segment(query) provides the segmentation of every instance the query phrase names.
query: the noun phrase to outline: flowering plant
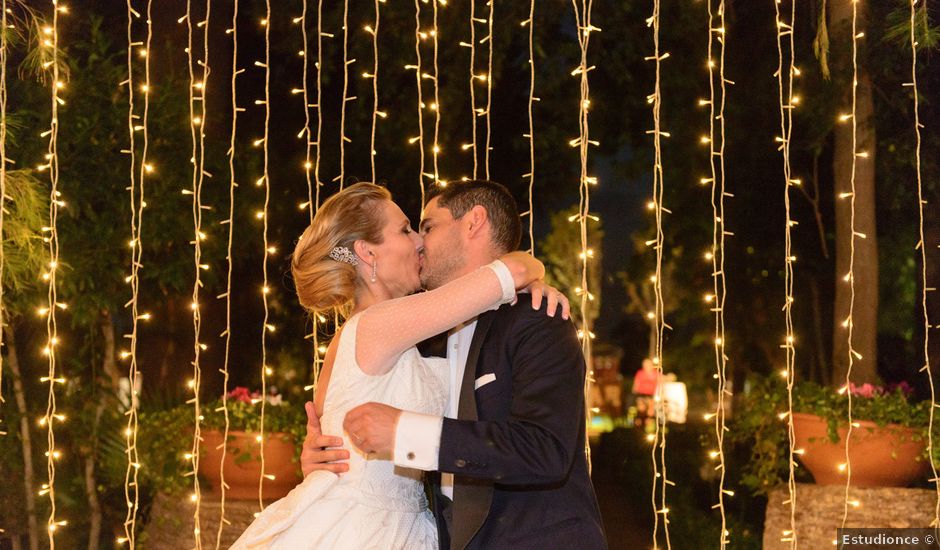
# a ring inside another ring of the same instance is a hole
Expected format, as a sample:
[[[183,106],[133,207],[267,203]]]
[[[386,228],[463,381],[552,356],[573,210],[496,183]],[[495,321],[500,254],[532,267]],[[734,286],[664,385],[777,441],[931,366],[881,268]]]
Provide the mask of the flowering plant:
[[[930,401],[916,401],[913,397],[913,389],[905,382],[884,386],[867,383],[859,385],[850,384],[848,388],[839,390],[811,382],[800,382],[793,385],[793,412],[815,415],[827,420],[829,441],[839,443],[838,428],[847,424],[849,395],[852,395],[852,415],[854,421],[870,421],[881,427],[891,424],[911,428],[917,431],[916,439],[926,439],[928,430]],[[775,377],[758,381],[736,409],[729,434],[731,441],[747,450],[748,462],[743,468],[742,484],[761,494],[784,481],[788,469],[788,439],[786,416],[788,394],[783,380]],[[940,448],[934,448],[934,461],[940,464]],[[940,426],[934,425],[935,439],[940,435]]]
[[[268,393],[262,397],[261,392],[238,386],[228,392],[224,400],[220,398],[203,405],[203,427],[211,429],[223,429],[225,425],[225,409],[228,410],[229,430],[260,431],[261,425],[261,401],[265,402],[264,429],[266,433],[284,432],[292,435],[300,442],[305,434],[306,419],[303,407],[290,405],[282,396],[275,387],[271,387]]]

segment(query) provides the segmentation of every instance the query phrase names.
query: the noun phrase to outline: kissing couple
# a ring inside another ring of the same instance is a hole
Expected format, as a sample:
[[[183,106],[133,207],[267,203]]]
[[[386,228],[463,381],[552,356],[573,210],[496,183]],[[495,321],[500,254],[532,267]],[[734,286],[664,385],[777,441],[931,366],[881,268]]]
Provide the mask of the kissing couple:
[[[308,425],[301,460],[305,479],[287,495],[266,508],[237,540],[234,549],[540,549],[553,548],[606,549],[607,544],[585,457],[585,361],[565,296],[543,282],[544,264],[525,252],[518,252],[522,229],[515,201],[505,187],[490,181],[472,180],[436,189],[425,206],[417,234],[385,188],[369,183],[354,184],[326,200],[298,241],[292,256],[292,273],[300,304],[312,314],[342,307],[348,314],[326,351],[313,403],[307,403]]]

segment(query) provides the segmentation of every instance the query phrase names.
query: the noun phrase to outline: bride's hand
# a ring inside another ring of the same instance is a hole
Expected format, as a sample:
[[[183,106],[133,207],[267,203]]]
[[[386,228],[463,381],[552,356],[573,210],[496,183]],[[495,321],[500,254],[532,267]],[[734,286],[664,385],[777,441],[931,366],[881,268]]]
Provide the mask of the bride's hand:
[[[329,471],[338,474],[348,471],[349,467],[346,461],[349,457],[349,452],[342,448],[343,443],[342,438],[333,436],[323,435],[313,403],[308,401],[305,405],[308,420],[306,436],[302,447],[301,460],[302,471],[305,477],[314,471],[319,470]]]
[[[561,305],[563,319],[567,320],[570,315],[570,304],[568,299],[562,292],[541,280],[537,280],[527,286],[523,291],[531,293],[531,298],[532,308],[538,310],[541,305],[544,296],[547,298],[547,315],[554,318],[559,305]]]
[[[525,252],[518,251],[505,254],[499,258],[508,268],[512,275],[516,290],[520,290],[525,288],[544,277],[545,271],[543,263],[531,255]]]

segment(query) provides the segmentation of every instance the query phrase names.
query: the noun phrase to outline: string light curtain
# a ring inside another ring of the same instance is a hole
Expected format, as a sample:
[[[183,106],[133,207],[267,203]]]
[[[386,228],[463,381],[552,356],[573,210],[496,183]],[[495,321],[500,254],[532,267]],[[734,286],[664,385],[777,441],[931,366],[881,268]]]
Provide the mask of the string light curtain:
[[[274,325],[270,324],[269,295],[271,291],[268,276],[268,266],[270,251],[268,236],[269,227],[268,216],[270,197],[269,162],[269,135],[271,110],[270,105],[270,31],[272,23],[272,12],[270,0],[265,1],[266,15],[263,21],[264,35],[264,62],[255,61],[255,65],[264,68],[264,99],[255,101],[264,105],[264,128],[262,141],[263,163],[263,174],[261,180],[264,191],[263,209],[260,213],[262,224],[263,254],[262,265],[263,284],[262,289],[263,320],[261,330],[261,367],[260,428],[258,438],[260,458],[260,472],[258,486],[258,496],[259,510],[263,510],[263,487],[265,479],[274,479],[273,475],[265,473],[265,443],[264,434],[265,408],[267,397],[267,376],[272,373],[267,363],[267,332],[274,332]]]
[[[433,181],[435,185],[446,185],[446,181],[441,181],[439,172],[438,159],[441,150],[439,142],[439,134],[441,118],[441,108],[439,96],[439,81],[438,54],[439,38],[438,15],[438,4],[447,0],[432,0],[432,30],[429,32],[432,39],[432,58],[433,73],[430,75],[422,75],[432,81],[433,87],[434,102],[430,106],[434,114],[434,127],[432,151],[433,169]]]
[[[146,38],[143,42],[133,40],[133,21],[142,17],[127,0],[127,55],[128,123],[129,149],[124,151],[130,155],[129,178],[130,182],[129,191],[131,218],[131,261],[129,281],[132,296],[128,305],[131,310],[130,350],[120,354],[129,359],[128,377],[129,385],[129,409],[125,412],[127,420],[124,434],[127,458],[124,489],[127,509],[124,525],[124,537],[117,538],[119,543],[127,542],[130,548],[136,548],[136,523],[139,504],[138,474],[140,466],[137,447],[138,431],[138,363],[137,352],[139,323],[142,319],[139,310],[139,271],[142,266],[143,245],[142,240],[143,214],[145,206],[145,177],[154,170],[148,159],[149,136],[150,48],[152,36],[151,1],[147,2],[145,12]],[[144,66],[144,78],[140,90],[143,102],[142,115],[137,115],[135,111],[135,88],[134,65],[135,49]],[[138,154],[136,135],[139,130],[141,135],[140,164],[136,163]]]
[[[591,32],[601,30],[591,24],[592,0],[572,0],[580,52],[579,66],[572,72],[572,76],[578,77],[580,86],[579,115],[579,137],[572,141],[570,145],[578,147],[580,160],[579,197],[579,213],[577,218],[579,225],[581,251],[579,255],[581,270],[580,288],[575,289],[581,300],[581,328],[579,334],[588,370],[586,374],[584,391],[586,412],[586,434],[591,425],[592,411],[590,406],[591,386],[593,379],[593,369],[591,353],[591,346],[594,335],[591,330],[590,316],[587,309],[589,301],[594,300],[588,285],[588,264],[594,253],[588,246],[587,233],[588,229],[587,224],[590,214],[590,185],[596,183],[596,179],[588,175],[588,147],[597,143],[590,140],[588,118],[590,103],[588,72],[594,68],[587,65],[587,55]],[[585,440],[585,451],[589,465],[591,455],[589,442]]]
[[[348,24],[349,0],[344,0],[343,7],[343,20],[342,24],[343,42],[343,77],[342,100],[341,104],[339,156],[339,174],[336,179],[339,181],[339,189],[342,190],[345,182],[345,144],[351,141],[346,135],[345,131],[346,127],[346,117],[347,103],[353,99],[348,96],[349,80],[349,66],[356,61],[354,59],[350,60],[348,56],[348,34],[349,36]]]
[[[61,451],[57,450],[53,424],[57,421],[64,421],[65,417],[57,412],[55,384],[65,384],[65,378],[58,372],[56,346],[59,342],[56,314],[56,309],[66,309],[66,304],[58,302],[57,280],[59,256],[58,217],[59,209],[66,207],[58,186],[60,169],[58,155],[59,107],[66,103],[59,95],[65,84],[60,68],[59,49],[59,16],[68,12],[67,6],[59,6],[57,0],[52,0],[52,24],[42,28],[43,68],[51,70],[51,116],[49,129],[41,133],[41,137],[48,138],[47,163],[40,166],[38,171],[48,171],[50,184],[49,225],[45,228],[48,236],[43,239],[48,244],[49,258],[47,270],[42,277],[48,284],[47,304],[43,312],[46,318],[47,341],[42,351],[48,360],[48,371],[45,377],[40,378],[40,383],[48,383],[48,391],[46,412],[40,423],[47,428],[47,481],[40,492],[40,496],[47,495],[49,500],[49,515],[47,519],[48,544],[51,550],[55,550],[55,532],[68,524],[67,520],[57,519],[56,496],[55,490],[56,472],[55,461],[61,457]]]
[[[6,169],[7,159],[6,155],[7,93],[7,76],[6,72],[7,60],[7,32],[5,32],[8,27],[7,18],[7,1],[3,0],[0,17],[0,28],[5,31],[0,33],[0,350],[3,346],[4,307],[3,297],[3,278],[5,257],[2,246],[3,240],[3,228],[5,211],[6,189]],[[0,408],[4,402],[2,394],[2,387],[3,357],[0,353]],[[0,437],[8,434],[0,425]],[[0,533],[4,532],[0,528]]]
[[[861,360],[862,356],[854,349],[853,342],[855,290],[855,238],[865,238],[864,234],[856,231],[855,221],[856,207],[856,175],[859,158],[867,157],[867,153],[857,150],[857,114],[856,110],[858,78],[858,40],[863,35],[857,31],[858,12],[857,7],[857,0],[852,1],[852,49],[851,113],[850,118],[852,129],[852,160],[850,176],[850,189],[847,197],[843,193],[842,198],[848,198],[850,203],[850,239],[849,270],[845,278],[850,286],[850,295],[848,316],[842,326],[847,329],[848,359],[844,385],[840,391],[847,395],[847,410],[848,424],[844,444],[844,452],[845,462],[839,467],[846,475],[843,512],[841,526],[845,529],[850,505],[859,506],[859,501],[851,499],[850,493],[852,473],[850,455],[850,443],[853,430],[860,425],[853,421],[853,395],[851,389],[851,375],[855,359]]]
[[[711,189],[712,225],[712,246],[705,256],[712,269],[712,293],[706,296],[706,303],[710,304],[715,322],[713,343],[714,349],[718,399],[714,413],[706,415],[706,420],[713,420],[717,449],[710,452],[710,458],[718,462],[716,469],[719,473],[718,502],[713,507],[719,510],[721,525],[719,545],[722,550],[729,544],[725,503],[725,498],[734,495],[732,491],[725,488],[726,470],[726,458],[724,452],[724,439],[726,428],[725,410],[727,401],[731,396],[726,375],[727,357],[724,312],[726,297],[726,279],[724,273],[725,249],[725,237],[730,234],[725,228],[725,197],[731,195],[725,191],[725,116],[726,85],[725,70],[725,47],[726,31],[724,14],[725,10],[724,0],[719,0],[716,4],[710,0],[707,4],[708,24],[707,66],[709,77],[709,100],[700,100],[699,105],[707,105],[709,113],[709,134],[705,140],[709,148],[710,177],[702,180],[702,184],[710,184]]]
[[[216,535],[216,549],[220,549],[222,533],[226,525],[230,525],[230,521],[226,518],[226,495],[228,487],[225,481],[225,466],[230,425],[228,402],[229,367],[231,335],[231,307],[233,263],[232,258],[234,227],[235,190],[236,186],[234,161],[236,141],[238,112],[242,110],[237,106],[237,76],[242,71],[238,69],[238,41],[237,24],[239,9],[239,0],[234,0],[231,27],[225,30],[232,38],[231,79],[230,83],[231,103],[231,124],[228,154],[229,182],[229,205],[228,216],[222,223],[228,225],[226,256],[227,268],[226,272],[225,311],[226,326],[222,336],[224,340],[224,351],[223,366],[220,370],[223,376],[222,408],[224,423],[222,438],[220,464],[220,508],[219,523]]]
[[[423,114],[424,105],[422,89],[422,85],[421,28],[421,13],[420,0],[415,0],[415,47],[416,61],[415,65],[406,65],[405,68],[414,70],[416,77],[417,103],[418,135],[408,139],[409,144],[413,144],[417,143],[419,147],[419,182],[421,193],[421,204],[425,204],[426,194],[426,189],[424,181],[425,175],[424,125]]]
[[[534,128],[533,106],[536,99],[535,94],[535,82],[536,76],[534,58],[534,30],[535,0],[531,0],[528,18],[521,25],[528,28],[528,61],[530,81],[527,107],[528,121],[528,133],[523,136],[528,138],[530,166],[529,172],[522,177],[528,178],[528,210],[526,214],[528,218],[528,228],[530,248],[529,253],[535,255],[534,224],[534,208],[533,201],[534,195],[535,163]],[[473,82],[471,78],[471,92]]]
[[[487,4],[489,8],[487,23],[488,33],[479,43],[486,43],[488,47],[488,64],[485,79],[487,86],[487,101],[485,111],[486,137],[485,142],[485,179],[490,180],[491,124],[492,90],[493,88],[493,68],[494,16],[495,0],[488,0]]]
[[[790,141],[792,129],[792,114],[794,102],[793,80],[799,73],[795,65],[794,35],[795,17],[795,1],[790,3],[790,24],[782,19],[781,0],[773,0],[775,11],[775,22],[778,57],[778,66],[775,75],[778,85],[780,135],[776,138],[783,161],[785,220],[784,280],[785,294],[784,310],[786,330],[785,341],[781,346],[786,352],[786,368],[780,373],[786,379],[787,393],[787,410],[780,416],[787,422],[788,440],[788,499],[783,503],[790,506],[790,529],[783,530],[781,541],[790,543],[791,548],[797,548],[796,511],[795,455],[801,454],[803,450],[794,448],[795,440],[793,418],[793,386],[795,378],[795,338],[791,313],[793,302],[793,265],[796,259],[792,252],[791,230],[797,223],[791,216],[790,192],[792,186],[800,182],[791,177],[790,154]]]
[[[931,327],[927,303],[928,288],[926,246],[924,230],[924,199],[921,164],[921,136],[920,107],[917,75],[918,43],[915,30],[918,0],[910,0],[911,82],[904,85],[911,87],[913,92],[913,102],[915,145],[915,166],[918,195],[918,218],[919,240],[916,249],[920,249],[921,271],[921,306],[924,324],[924,341],[923,348],[925,363],[921,370],[926,373],[930,389],[931,401],[928,425],[928,456],[934,456],[933,451],[934,447],[933,428],[937,403],[934,383],[929,354],[929,335]],[[934,507],[934,517],[931,527],[940,527],[940,481],[935,461],[930,461],[932,477],[930,481],[934,484],[936,499]],[[925,0],[921,8],[924,12],[923,17],[927,17]]]
[[[476,73],[476,69],[475,65],[476,61],[476,36],[475,25],[481,22],[486,22],[485,19],[476,19],[475,13],[476,0],[469,0],[469,40],[466,42],[461,42],[460,45],[469,49],[469,88],[471,124],[471,142],[463,144],[461,147],[464,151],[470,150],[473,155],[473,167],[472,178],[477,180],[478,176],[477,120],[478,112],[476,105],[475,87],[476,83],[480,78]]]
[[[662,102],[661,89],[661,62],[669,57],[669,52],[660,52],[660,0],[654,0],[652,16],[647,19],[647,24],[652,30],[654,54],[644,59],[655,63],[655,76],[654,91],[646,98],[652,107],[654,129],[647,132],[653,135],[654,154],[652,200],[649,204],[655,215],[656,238],[653,242],[656,253],[655,273],[651,278],[654,287],[655,301],[655,310],[653,314],[656,331],[653,362],[660,376],[664,370],[663,351],[663,338],[665,329],[669,326],[665,323],[662,281],[662,259],[664,243],[662,224],[664,212],[669,212],[663,205],[664,175],[661,151],[661,138],[670,136],[661,129],[660,115]],[[667,548],[672,548],[668,528],[668,511],[666,493],[667,485],[673,484],[668,480],[666,473],[665,452],[666,448],[665,419],[662,384],[658,384],[654,398],[656,422],[654,432],[651,439],[652,444],[651,453],[653,472],[653,480],[651,494],[651,502],[654,514],[653,537],[654,548],[658,548],[659,542],[660,515],[662,517],[662,526]]]
[[[377,152],[375,146],[377,123],[379,116],[384,117],[386,113],[379,111],[379,93],[378,89],[379,69],[379,58],[378,39],[380,23],[380,0],[374,0],[374,25],[365,27],[366,32],[370,34],[372,38],[373,52],[373,70],[371,74],[365,73],[363,75],[372,79],[373,91],[373,108],[371,122],[370,149],[371,181],[376,183],[376,160]]]
[[[188,0],[184,17],[187,27],[187,59],[190,79],[189,96],[191,143],[192,156],[190,160],[193,167],[192,176],[192,210],[194,229],[192,245],[194,250],[194,281],[191,304],[194,336],[193,355],[193,377],[191,383],[194,395],[191,399],[194,409],[194,432],[192,450],[189,458],[192,464],[194,513],[194,526],[193,531],[196,550],[202,549],[201,524],[201,490],[197,474],[199,469],[202,415],[200,398],[201,380],[201,354],[207,347],[201,340],[201,314],[200,293],[202,285],[201,272],[209,267],[201,261],[201,243],[206,237],[202,230],[202,215],[205,207],[202,203],[202,187],[206,173],[204,164],[205,154],[206,98],[205,92],[208,84],[208,29],[211,12],[211,0],[206,0],[204,18],[195,25],[203,31],[203,59],[194,61],[193,40],[193,19],[192,2]],[[200,79],[196,77],[197,65],[201,66]]]

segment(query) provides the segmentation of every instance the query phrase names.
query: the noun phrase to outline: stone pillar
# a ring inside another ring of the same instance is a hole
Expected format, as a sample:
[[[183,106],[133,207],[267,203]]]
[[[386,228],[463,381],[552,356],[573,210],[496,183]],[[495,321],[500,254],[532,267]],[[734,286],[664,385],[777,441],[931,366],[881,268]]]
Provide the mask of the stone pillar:
[[[933,520],[936,494],[933,490],[883,487],[868,488],[854,487],[850,491],[850,499],[859,501],[859,507],[850,506],[846,527],[893,528],[929,528]],[[797,484],[795,522],[798,548],[815,549],[833,548],[833,542],[842,523],[845,497],[845,486],[837,485],[822,486],[813,484]],[[764,529],[763,546],[764,550],[791,550],[790,542],[780,540],[784,538],[784,531],[790,530],[790,517],[789,492],[785,486],[769,493]]]

